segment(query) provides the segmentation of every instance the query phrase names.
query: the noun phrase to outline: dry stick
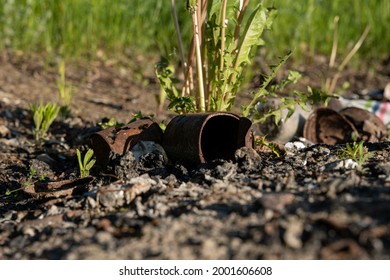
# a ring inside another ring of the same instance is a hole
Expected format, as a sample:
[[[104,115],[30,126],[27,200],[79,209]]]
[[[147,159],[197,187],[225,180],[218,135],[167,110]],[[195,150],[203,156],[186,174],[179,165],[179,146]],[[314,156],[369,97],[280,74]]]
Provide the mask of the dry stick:
[[[338,28],[339,16],[336,16],[334,19],[334,26],[333,41],[331,54],[329,62],[329,69],[333,69],[334,67],[337,53],[338,43]],[[329,91],[331,80],[330,78],[327,78],[325,84],[325,89],[328,93]]]
[[[241,10],[240,9],[239,14],[236,27],[235,30],[234,36],[235,40],[235,48],[237,48],[241,24],[245,14],[245,12],[250,0],[244,0],[244,1],[242,5]]]
[[[205,99],[204,90],[202,62],[200,44],[200,38],[198,20],[198,14],[197,10],[195,10],[192,15],[194,32],[195,42],[195,48],[197,63],[197,68],[198,90],[197,89],[198,96],[198,111],[203,112],[205,111]]]
[[[208,66],[209,60],[208,62],[206,43],[206,35],[204,35],[202,40],[202,49],[203,75],[205,83],[204,82],[205,90],[206,110],[209,111],[211,102],[210,86]],[[206,25],[207,9],[208,5],[208,0],[203,0],[201,13],[201,17],[202,34],[204,34],[205,33]]]
[[[220,64],[218,74],[218,79],[220,82],[221,76],[222,71],[223,73],[224,65],[224,55],[225,47],[226,27],[226,23],[225,25],[226,18],[227,0],[223,0],[222,8],[221,13],[222,11],[221,22],[221,37],[220,35],[221,40],[221,44],[220,51],[221,51],[220,58]],[[222,91],[221,96],[218,97],[218,110],[220,110],[222,106],[222,103],[224,99],[223,97],[224,93]]]
[[[176,4],[176,0],[172,0],[172,13],[174,21],[175,30],[176,30],[179,48],[179,49],[181,60],[183,64],[183,72],[184,76],[186,75],[187,71],[187,63],[185,59],[182,38],[178,20],[177,13]],[[182,97],[187,94],[187,96],[190,92],[190,89],[187,78],[185,81],[185,85],[181,94]]]
[[[205,33],[205,26],[207,11],[208,0],[201,0],[198,11],[199,15],[198,20],[199,18],[200,31],[201,35],[200,46],[201,52],[202,66],[202,70],[204,85],[204,91],[205,97],[206,107],[209,108],[209,93],[207,81],[208,70],[207,65],[207,59],[205,43],[206,36],[204,35]]]
[[[329,93],[332,93],[334,90],[336,86],[336,84],[340,76],[341,71],[342,71],[352,58],[355,55],[362,45],[366,38],[371,27],[367,26],[364,31],[363,33],[355,45],[345,58],[341,64],[338,68],[338,72],[337,73],[332,80],[329,90]]]
[[[195,53],[195,42],[193,37],[190,44],[191,48],[190,51],[188,55],[187,71],[185,75],[185,85],[189,87],[189,91],[191,96],[194,96],[194,90],[193,71],[193,64]]]
[[[338,40],[338,28],[339,16],[336,16],[334,19],[334,28],[333,41],[332,50],[330,58],[329,67],[333,68],[335,64],[336,54],[337,54]]]

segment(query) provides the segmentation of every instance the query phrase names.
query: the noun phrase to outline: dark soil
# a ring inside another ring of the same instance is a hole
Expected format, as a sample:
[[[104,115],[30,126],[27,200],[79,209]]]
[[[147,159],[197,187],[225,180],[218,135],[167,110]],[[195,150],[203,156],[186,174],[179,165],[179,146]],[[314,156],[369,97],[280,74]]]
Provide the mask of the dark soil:
[[[217,160],[191,168],[167,161],[161,151],[148,152],[137,159],[131,151],[120,157],[111,155],[109,167],[95,166],[87,179],[80,181],[75,148],[86,152],[89,136],[100,129],[97,124],[102,118],[115,116],[120,122],[127,122],[133,113],[141,111],[145,114],[155,113],[156,104],[154,96],[159,90],[150,68],[140,74],[118,63],[94,62],[87,66],[71,64],[67,73],[76,90],[72,108],[72,117],[54,122],[50,130],[49,139],[40,145],[35,144],[31,130],[33,126],[29,109],[30,102],[57,100],[56,70],[38,59],[10,56],[2,56],[0,70],[0,259],[390,259],[390,142],[368,143],[364,144],[372,156],[359,168],[350,168],[347,160],[341,160],[338,153],[345,145],[309,145],[299,150],[288,150],[280,158],[269,152],[243,148],[236,151],[234,161]],[[342,81],[350,81],[352,91],[381,88],[390,81],[389,63],[378,66],[372,72],[348,71],[342,75]],[[309,80],[303,79],[301,87],[320,83],[309,74]],[[303,72],[310,74],[320,67],[302,66]],[[169,116],[162,114],[156,118],[169,120]]]

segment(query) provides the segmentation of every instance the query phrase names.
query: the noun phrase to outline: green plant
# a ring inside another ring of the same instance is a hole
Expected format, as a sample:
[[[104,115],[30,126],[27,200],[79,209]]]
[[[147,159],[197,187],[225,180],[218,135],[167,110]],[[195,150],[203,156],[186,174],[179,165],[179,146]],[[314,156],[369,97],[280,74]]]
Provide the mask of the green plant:
[[[187,0],[187,8],[191,15],[192,20],[193,36],[186,60],[184,52],[175,6],[176,1],[172,0],[175,25],[177,32],[184,79],[181,91],[176,88],[177,80],[173,76],[175,72],[173,68],[164,58],[156,66],[156,73],[163,90],[170,102],[169,107],[178,113],[213,111],[227,111],[231,109],[243,80],[246,67],[250,64],[254,56],[256,48],[264,44],[262,37],[265,30],[270,29],[276,13],[276,8],[265,8],[262,2],[249,12],[249,0],[240,1],[236,0]],[[280,66],[285,61],[281,60]]]
[[[35,136],[35,140],[37,143],[47,135],[48,130],[53,122],[56,118],[59,112],[60,108],[57,104],[53,103],[48,103],[44,105],[41,103],[40,105],[32,104],[31,103],[30,108],[33,118],[34,125],[33,132]]]
[[[115,129],[118,129],[124,125],[123,123],[118,122],[116,118],[115,117],[111,117],[110,119],[105,118],[101,120],[98,124],[102,129],[105,129],[111,127],[115,127]]]
[[[280,157],[282,153],[278,145],[274,143],[270,142],[266,140],[266,136],[262,136],[260,137],[256,137],[255,140],[255,145],[258,146],[262,147],[263,146],[267,147],[276,157]]]
[[[230,111],[243,81],[246,68],[253,60],[257,47],[266,45],[262,38],[264,30],[269,30],[277,12],[274,7],[266,8],[262,1],[251,10],[250,1],[227,0],[217,1],[196,0],[188,1],[188,9],[192,15],[193,34],[194,34],[188,56],[188,60],[184,61],[184,57],[179,25],[175,11],[175,1],[172,0],[174,20],[177,29],[180,55],[182,60],[184,80],[182,90],[177,89],[178,79],[174,78],[175,71],[173,66],[164,58],[156,65],[156,73],[162,88],[162,94],[167,97],[170,102],[168,108],[180,114],[189,112],[220,111]],[[291,116],[297,104],[304,108],[310,105],[327,102],[332,96],[321,91],[309,88],[307,94],[297,91],[291,96],[280,98],[280,92],[288,85],[297,82],[301,76],[297,71],[290,71],[287,78],[275,84],[270,84],[275,80],[277,73],[291,55],[291,50],[275,64],[270,66],[271,70],[268,75],[263,75],[263,81],[259,89],[252,93],[252,100],[246,105],[242,105],[242,116],[251,118],[254,123],[263,121],[273,115],[277,124],[281,120],[282,110],[288,109],[287,118]],[[260,115],[256,107],[258,103],[266,102],[272,97],[278,97],[281,101],[281,105]]]
[[[81,178],[88,177],[91,169],[94,165],[96,161],[95,159],[92,159],[94,153],[92,149],[88,149],[88,150],[84,156],[83,160],[79,149],[76,149],[76,152],[78,160],[79,165],[80,175]]]
[[[151,115],[143,115],[141,111],[140,111],[136,113],[133,113],[132,115],[132,119],[127,123],[131,123],[136,121],[140,119],[146,119],[144,118],[152,119],[153,117],[152,113]]]
[[[341,158],[350,159],[354,160],[357,164],[357,168],[358,170],[362,170],[363,165],[367,160],[373,156],[373,154],[372,153],[368,151],[367,147],[364,147],[364,141],[356,142],[355,140],[352,144],[346,143],[346,144],[345,148],[340,149],[337,155]]]
[[[277,72],[283,63],[287,60],[291,53],[290,53],[282,59],[280,63],[271,67],[271,72],[268,76],[264,76],[264,80],[260,87],[253,93],[253,97],[250,103],[242,106],[242,115],[245,117],[250,117],[255,125],[255,123],[263,122],[270,117],[273,117],[276,124],[278,124],[281,120],[283,110],[287,110],[286,120],[294,113],[294,111],[297,104],[305,110],[309,110],[311,106],[321,104],[327,105],[327,104],[331,98],[335,98],[338,96],[327,94],[326,92],[307,86],[307,92],[303,92],[296,90],[291,91],[293,94],[282,98],[280,93],[290,84],[294,84],[301,78],[301,74],[295,71],[289,71],[287,77],[276,84],[270,85],[272,80],[276,77]],[[266,111],[259,112],[256,107],[257,104],[266,104],[271,97],[276,97],[282,102],[277,106],[271,107]]]
[[[59,64],[58,73],[59,73],[59,77],[57,80],[57,86],[59,94],[61,107],[60,110],[60,115],[64,118],[65,118],[69,117],[71,113],[70,108],[71,103],[73,96],[72,88],[72,84],[70,84],[66,82],[65,71],[65,61],[61,60]]]
[[[12,190],[6,189],[5,196],[8,196],[14,193],[16,193],[31,185],[32,185],[39,181],[42,182],[45,180],[45,174],[39,174],[37,170],[32,168],[30,168],[28,178],[26,179],[25,180],[21,187]]]

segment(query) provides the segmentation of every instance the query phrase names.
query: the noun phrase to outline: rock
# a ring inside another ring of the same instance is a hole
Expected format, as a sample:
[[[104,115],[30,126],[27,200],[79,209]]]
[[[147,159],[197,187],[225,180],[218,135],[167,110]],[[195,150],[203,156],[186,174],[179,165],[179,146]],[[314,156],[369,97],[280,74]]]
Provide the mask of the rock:
[[[139,141],[131,150],[132,152],[136,161],[140,161],[141,158],[148,154],[161,154],[162,156],[162,163],[165,164],[168,162],[168,158],[162,146],[152,141]]]
[[[303,224],[302,220],[301,220],[296,217],[293,217],[288,220],[286,227],[286,230],[283,237],[286,244],[288,246],[294,249],[298,249],[302,248],[302,241],[301,237],[303,230]]]
[[[329,163],[324,166],[320,167],[320,170],[323,171],[331,171],[348,170],[352,170],[357,168],[358,164],[357,162],[351,159],[340,159],[342,160],[337,160],[333,162]]]
[[[4,125],[0,125],[0,137],[3,138],[9,137],[11,134],[10,130]]]
[[[156,181],[152,180],[147,176],[141,176],[139,177],[133,178],[129,181],[125,182],[121,181],[116,182],[107,186],[104,186],[99,189],[97,193],[97,202],[104,207],[111,208],[111,209],[128,205],[138,196],[147,192],[151,189],[152,186],[156,184]]]
[[[115,174],[119,179],[123,179],[124,180],[132,178],[138,176],[139,174],[137,171],[137,163],[133,154],[131,151],[128,151],[122,156],[117,155],[117,158],[112,161],[112,163],[114,166]]]
[[[305,148],[306,148],[305,144],[299,141],[295,141],[293,142],[288,142],[284,145],[286,152],[294,153]]]
[[[276,193],[270,194],[272,193],[265,193],[258,201],[260,204],[264,209],[270,209],[277,212],[282,213],[286,211],[286,206],[292,203],[295,199],[295,195],[288,193]]]
[[[240,171],[243,172],[255,172],[261,169],[262,165],[261,164],[261,158],[259,154],[254,149],[247,147],[242,147],[235,152],[235,160],[237,163]]]
[[[30,162],[30,175],[39,177],[40,179],[49,178],[54,178],[55,176],[55,174],[50,165],[44,161],[42,161],[38,159],[32,159]]]

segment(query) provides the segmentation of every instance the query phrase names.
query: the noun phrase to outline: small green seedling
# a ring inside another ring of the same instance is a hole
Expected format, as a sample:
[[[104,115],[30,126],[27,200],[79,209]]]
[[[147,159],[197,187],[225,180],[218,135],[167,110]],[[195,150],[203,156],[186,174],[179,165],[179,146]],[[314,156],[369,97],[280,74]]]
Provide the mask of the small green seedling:
[[[368,159],[372,157],[372,153],[368,151],[367,147],[364,147],[364,143],[363,141],[357,142],[355,141],[351,144],[347,143],[345,148],[343,148],[339,151],[338,156],[341,158],[354,160],[357,164],[357,168],[358,170],[362,170],[363,165]]]
[[[266,136],[262,136],[260,137],[256,137],[255,140],[255,145],[258,146],[264,146],[271,150],[272,153],[277,157],[281,157],[281,153],[282,153],[280,149],[275,143],[269,142],[266,140]]]
[[[164,121],[161,121],[159,124],[159,126],[164,133],[165,131],[167,126]]]
[[[30,168],[28,177],[22,185],[21,187],[12,190],[6,189],[5,196],[9,196],[14,193],[21,191],[27,187],[34,184],[38,181],[43,182],[45,179],[45,175],[43,174],[39,174],[37,170],[32,168]]]
[[[124,125],[123,123],[118,122],[118,120],[114,117],[109,118],[111,119],[104,119],[97,124],[103,129],[105,129],[111,127],[115,127],[115,129],[118,129]]]
[[[80,150],[77,149],[76,151],[79,165],[80,173],[80,177],[83,178],[88,177],[91,169],[94,165],[96,161],[95,159],[92,159],[94,153],[92,149],[88,149],[88,150],[83,159],[82,158]]]
[[[60,108],[57,104],[53,103],[48,103],[44,105],[41,103],[40,105],[32,104],[30,106],[31,111],[33,118],[34,124],[33,133],[35,136],[35,140],[37,143],[47,135],[47,132],[53,122],[56,118],[59,112]]]
[[[72,84],[70,84],[66,82],[65,71],[65,62],[62,60],[59,65],[58,74],[59,72],[59,77],[57,80],[57,86],[59,94],[61,106],[60,111],[60,115],[64,118],[65,118],[69,117],[71,113],[70,108],[71,103],[73,95],[72,88]]]
[[[144,119],[146,118],[151,119],[155,116],[153,114],[149,115],[143,115],[141,111],[140,111],[136,113],[133,113],[132,115],[132,119],[128,122],[129,124],[134,122],[140,119]]]

